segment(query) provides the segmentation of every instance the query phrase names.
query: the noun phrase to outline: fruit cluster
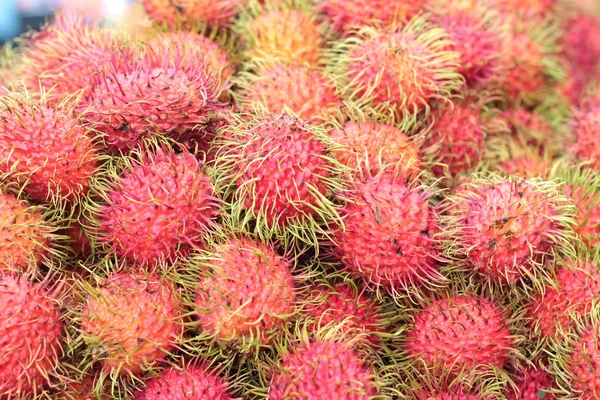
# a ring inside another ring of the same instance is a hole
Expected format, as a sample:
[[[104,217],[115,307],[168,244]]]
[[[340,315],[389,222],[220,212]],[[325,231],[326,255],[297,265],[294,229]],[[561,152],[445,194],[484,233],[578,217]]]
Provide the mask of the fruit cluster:
[[[197,400],[438,399],[472,400],[599,399],[600,387],[600,10],[579,0],[143,0],[133,8],[127,24],[110,24],[74,13],[59,13],[38,32],[29,32],[3,48],[0,63],[0,399],[193,399]]]

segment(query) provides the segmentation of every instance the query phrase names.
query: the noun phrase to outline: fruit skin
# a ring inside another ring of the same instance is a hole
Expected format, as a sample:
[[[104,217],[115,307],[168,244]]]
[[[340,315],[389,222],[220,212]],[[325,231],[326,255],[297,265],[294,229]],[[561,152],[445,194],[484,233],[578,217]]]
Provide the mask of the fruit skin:
[[[213,113],[225,111],[227,105],[220,100],[223,88],[217,75],[203,57],[197,57],[193,63],[186,59],[185,52],[192,52],[197,54],[200,50],[179,45],[175,50],[163,42],[155,48],[146,45],[139,55],[131,54],[132,50],[121,49],[111,54],[110,61],[94,78],[93,89],[80,106],[90,109],[84,116],[87,122],[93,124],[96,130],[102,134],[101,138],[109,151],[127,153],[147,137],[151,137],[158,133],[177,139],[179,135],[191,130],[197,130],[206,125]]]
[[[291,273],[291,259],[280,256],[272,246],[247,238],[237,238],[233,237],[221,244],[216,245],[210,252],[198,260],[202,269],[201,278],[197,288],[194,305],[200,329],[219,343],[243,352],[271,344],[272,340],[285,325],[290,316],[294,314],[294,303],[295,297],[294,278]]]
[[[510,389],[506,395],[507,400],[537,400],[541,398],[551,400],[557,399],[549,390],[555,389],[555,383],[552,375],[538,366],[527,366],[519,368],[516,372],[511,374],[511,377],[515,383],[518,389],[518,392]]]
[[[140,374],[165,359],[167,353],[174,350],[177,341],[183,333],[182,317],[183,309],[175,289],[170,282],[154,274],[148,275],[124,272],[112,274],[100,282],[86,300],[81,315],[81,323],[82,337],[87,345],[89,354],[101,363],[103,370],[115,375]]]
[[[78,101],[78,97],[63,97],[54,107],[44,98],[39,101],[33,100],[26,95],[13,93],[0,97],[0,171],[8,175],[9,180],[24,186],[24,191],[33,199],[40,202],[49,202],[64,199],[72,203],[87,194],[92,177],[96,174],[100,160],[90,129],[84,126],[82,120],[75,112],[75,105]]]
[[[379,166],[389,164],[401,164],[400,168],[407,176],[416,177],[424,168],[419,149],[418,144],[407,136],[402,130],[391,124],[366,121],[355,121],[351,120],[330,130],[329,135],[337,147],[332,153],[338,162],[352,169],[363,168],[369,168],[371,174],[376,175],[379,171]]]
[[[146,10],[152,19],[158,24],[165,24],[173,28],[179,24],[184,26],[193,24],[199,21],[203,21],[213,25],[228,26],[239,11],[239,8],[247,2],[247,0],[222,0],[218,1],[204,0],[143,0],[142,2]]]
[[[188,366],[183,369],[170,368],[164,372],[159,376],[152,378],[145,383],[146,387],[143,391],[136,392],[132,399],[136,400],[159,400],[167,398],[170,400],[234,400],[228,392],[228,383],[215,372],[204,366]]]
[[[336,82],[343,89],[346,97],[359,104],[365,109],[372,108],[377,115],[393,115],[399,120],[409,117],[414,118],[416,114],[428,110],[430,103],[434,100],[446,100],[451,97],[453,92],[458,91],[463,84],[461,76],[458,72],[459,64],[459,53],[446,50],[452,43],[446,33],[433,25],[423,15],[414,18],[400,29],[396,28],[383,31],[367,27],[361,29],[351,36],[334,45],[329,58],[330,72]]]
[[[551,260],[559,247],[567,251],[572,244],[570,227],[573,208],[558,192],[555,183],[536,178],[527,180],[517,177],[505,178],[490,174],[482,178],[478,177],[458,187],[454,195],[447,196],[441,208],[446,212],[441,219],[445,230],[441,235],[446,257],[457,260],[462,265],[476,272],[484,279],[492,283],[512,285],[531,276],[539,277],[547,267],[546,263]],[[540,281],[534,280],[533,285]]]
[[[0,358],[3,362],[0,366],[0,398],[28,398],[33,397],[45,386],[50,385],[50,378],[58,366],[61,355],[62,325],[59,303],[53,298],[41,284],[32,283],[24,276],[13,275],[0,271],[0,317],[2,321],[0,328]]]
[[[415,362],[422,363],[433,371],[459,373],[471,370],[502,369],[508,362],[514,351],[515,339],[510,329],[506,313],[496,302],[478,295],[462,295],[454,294],[447,297],[435,300],[414,315],[414,321],[410,330],[406,337],[405,350]]]
[[[18,199],[14,194],[2,190],[0,194],[0,270],[8,270],[24,272],[31,267],[36,267],[51,256],[50,248],[56,237],[56,229],[51,226],[46,219],[44,207],[30,205],[26,202]]]
[[[394,179],[388,178],[381,173],[375,176],[364,176],[351,183],[344,193],[338,193],[338,200],[344,204],[340,212],[344,226],[334,231],[333,237],[334,253],[351,273],[362,278],[370,286],[378,287],[382,286],[392,292],[404,290],[414,285],[420,285],[434,280],[437,275],[438,245],[433,238],[438,230],[437,223],[438,219],[437,210],[428,202],[434,193],[432,189],[411,182],[398,174]]]
[[[587,247],[594,248],[600,246],[600,182],[598,178],[588,174],[589,180],[583,181],[579,184],[567,184],[564,189],[565,195],[576,205],[575,216],[576,225],[574,229],[577,234]]]
[[[597,266],[590,262],[569,260],[556,271],[556,287],[548,286],[543,294],[537,294],[531,302],[527,304],[527,312],[526,316],[534,330],[543,338],[557,334],[557,326],[562,331],[567,331],[571,323],[571,315],[585,315],[592,310],[593,301],[600,292],[600,273]]]
[[[268,398],[272,400],[317,399],[335,399],[364,400],[371,399],[376,393],[373,370],[357,352],[347,343],[341,341],[317,339],[294,345],[288,353],[283,355],[280,366],[275,370],[269,387]]]
[[[97,192],[104,202],[96,205],[96,222],[92,230],[97,243],[102,246],[111,254],[115,254],[143,267],[154,265],[162,261],[174,261],[176,257],[185,255],[195,246],[202,244],[202,235],[206,233],[219,211],[219,203],[215,196],[214,188],[208,177],[203,173],[200,162],[190,153],[184,150],[177,154],[173,149],[161,148],[154,149],[150,146],[141,146],[131,158],[124,159],[119,172],[105,188],[99,180]]]
[[[374,0],[318,0],[316,3],[316,11],[320,14],[324,14],[336,30],[340,32],[347,31],[355,26],[372,25],[393,26],[395,22],[400,22],[410,19],[424,9],[426,0],[394,0],[390,1]]]
[[[257,103],[262,105],[268,110],[274,113],[285,113],[297,116],[310,123],[317,124],[325,121],[328,115],[332,113],[342,106],[342,101],[332,80],[325,74],[321,70],[304,65],[287,65],[275,62],[260,64],[254,71],[240,73],[236,82],[240,89],[236,99],[236,103],[242,111],[250,112],[255,108]]]
[[[589,106],[574,110],[573,113],[573,120],[571,121],[572,131],[575,141],[570,150],[572,155],[577,159],[583,161],[590,161],[590,166],[600,172],[600,142],[598,133],[600,132],[600,104],[591,103]]]

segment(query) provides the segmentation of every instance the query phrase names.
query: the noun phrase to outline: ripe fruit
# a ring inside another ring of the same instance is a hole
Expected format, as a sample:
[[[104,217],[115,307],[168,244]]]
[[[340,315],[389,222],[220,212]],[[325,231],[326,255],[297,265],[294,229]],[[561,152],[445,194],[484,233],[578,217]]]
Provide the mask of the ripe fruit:
[[[88,296],[81,314],[81,334],[88,347],[88,355],[92,360],[100,362],[104,371],[112,376],[116,375],[139,374],[161,362],[175,347],[177,341],[183,333],[182,316],[182,308],[172,283],[156,275],[146,275],[126,272],[112,274],[98,284]]]
[[[195,258],[191,264],[199,266],[201,278],[196,290],[194,306],[201,331],[223,345],[234,346],[241,351],[245,351],[270,345],[274,336],[285,326],[287,320],[294,312],[294,302],[295,298],[294,279],[290,271],[291,262],[289,258],[280,256],[272,246],[247,238],[237,238],[233,237],[218,245],[205,254]]]
[[[553,400],[557,398],[549,391],[555,388],[555,382],[553,376],[538,366],[522,366],[512,373],[511,377],[515,384],[518,390],[510,389],[506,395],[507,400],[535,400],[542,399]]]
[[[373,107],[379,114],[387,115],[391,113],[401,119],[412,116],[428,108],[434,99],[445,100],[461,87],[461,77],[458,72],[459,64],[459,53],[446,50],[452,43],[446,33],[440,28],[436,28],[423,17],[416,17],[400,29],[393,29],[382,31],[367,27],[360,30],[354,35],[347,38],[335,46],[331,56],[330,67],[337,83],[344,88],[346,96],[359,103]]]
[[[405,349],[416,364],[422,363],[433,370],[441,373],[442,371],[458,373],[471,370],[502,369],[507,363],[514,352],[515,338],[510,329],[506,313],[495,301],[476,295],[461,295],[455,294],[434,301],[415,314],[411,329],[406,338]]]
[[[290,113],[314,124],[323,122],[327,117],[342,105],[341,100],[331,79],[320,70],[304,65],[287,65],[279,63],[266,63],[257,67],[255,71],[240,73],[238,85],[240,89],[238,95],[237,102],[241,110],[250,112],[255,109],[257,104],[261,104],[268,110],[276,114],[281,113]]]
[[[591,104],[587,107],[579,110],[574,110],[572,123],[572,132],[575,139],[575,142],[571,148],[571,152],[578,160],[585,161],[590,161],[590,166],[600,172],[600,141],[598,138],[598,132],[600,132],[600,104]]]
[[[145,383],[145,390],[135,393],[133,400],[159,400],[167,398],[171,400],[233,400],[229,393],[228,387],[228,383],[216,373],[208,368],[203,366],[188,366],[183,369],[179,369],[171,368],[165,371],[159,376],[152,378]]]
[[[62,326],[60,308],[56,300],[51,297],[42,285],[29,282],[25,276],[19,277],[0,271],[0,318],[2,322],[0,326],[0,358],[2,362],[0,366],[0,398],[28,398],[38,393],[44,386],[48,386],[53,372],[57,369],[62,352],[61,347]]]
[[[436,242],[433,238],[437,231],[437,210],[428,202],[434,193],[432,189],[407,180],[402,175],[389,178],[381,174],[374,176],[365,176],[351,183],[343,193],[338,193],[339,201],[344,204],[340,212],[344,224],[333,234],[334,252],[347,269],[370,285],[377,287],[382,286],[392,292],[403,291],[409,287],[429,282],[437,276],[438,251]]]
[[[33,199],[40,202],[49,202],[65,199],[72,202],[87,194],[92,177],[96,174],[100,160],[89,128],[84,125],[74,109],[77,98],[65,97],[61,99],[52,107],[44,97],[39,102],[21,94],[12,93],[0,98],[0,171],[8,175],[8,180],[24,186],[24,191]]]
[[[98,244],[111,254],[115,254],[141,266],[151,266],[162,261],[174,261],[176,257],[186,255],[191,248],[202,243],[202,235],[208,231],[213,219],[218,213],[218,204],[211,182],[203,172],[200,163],[191,153],[182,150],[178,155],[172,149],[162,148],[154,150],[146,145],[138,149],[133,156],[121,160],[122,164],[117,167],[118,175],[113,173],[112,179],[108,184],[98,181],[98,193],[103,201],[96,206],[96,220],[93,230]]]
[[[240,6],[247,2],[247,0],[226,0],[222,1],[200,0],[143,0],[142,2],[151,18],[158,24],[164,24],[173,27],[179,24],[188,25],[192,25],[197,22],[202,21],[212,24],[227,26],[239,11]]]
[[[372,398],[376,393],[373,370],[359,354],[353,349],[352,345],[341,341],[318,339],[293,345],[282,358],[281,363],[274,373],[270,384],[268,396],[272,400],[290,400],[311,398],[318,399],[341,399],[364,400]]]

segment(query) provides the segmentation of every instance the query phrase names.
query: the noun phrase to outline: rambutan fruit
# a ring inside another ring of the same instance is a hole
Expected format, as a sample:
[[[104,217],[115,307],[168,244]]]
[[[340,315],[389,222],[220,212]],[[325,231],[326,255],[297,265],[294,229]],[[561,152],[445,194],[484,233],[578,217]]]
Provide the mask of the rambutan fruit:
[[[540,285],[547,274],[548,263],[553,260],[557,253],[572,253],[571,226],[574,222],[572,218],[573,209],[564,196],[559,195],[558,183],[537,178],[527,180],[516,176],[504,178],[494,174],[487,174],[483,176],[475,176],[457,188],[455,193],[447,196],[440,208],[445,212],[440,219],[445,229],[440,236],[446,257],[458,261],[457,267],[475,271],[485,280],[494,283],[513,285],[519,282],[536,285]]]
[[[550,150],[527,145],[523,143],[524,138],[516,138],[504,135],[489,138],[487,142],[486,149],[485,160],[490,164],[489,168],[494,171],[498,171],[506,175],[518,175],[527,179],[538,177],[548,179],[553,166],[553,161],[555,154],[551,154]]]
[[[549,122],[542,113],[536,110],[531,110],[521,107],[503,110],[498,116],[499,121],[505,124],[509,134],[523,146],[530,146],[542,148],[552,148],[555,144],[557,136],[556,130]]]
[[[155,48],[146,45],[139,56],[129,56],[120,49],[113,53],[109,63],[94,78],[94,86],[88,97],[81,103],[91,110],[84,115],[85,120],[93,125],[109,150],[127,152],[141,142],[143,138],[161,134],[177,139],[179,135],[191,130],[200,129],[208,123],[212,113],[225,111],[227,105],[220,100],[223,88],[219,79],[199,50],[180,45],[174,50],[170,48],[168,43],[161,43]],[[184,55],[187,50],[196,55],[193,62]]]
[[[468,87],[484,87],[488,81],[498,78],[502,71],[500,61],[502,49],[498,36],[500,30],[495,21],[498,16],[493,12],[482,7],[471,10],[448,10],[440,12],[436,9],[431,9],[435,13],[431,19],[447,32],[452,43],[448,45],[447,50],[458,52],[460,66],[458,72],[464,77]]]
[[[60,358],[62,354],[62,325],[60,309],[60,304],[51,295],[42,284],[30,282],[24,275],[19,277],[0,271],[0,317],[2,321],[0,328],[0,358],[2,362],[0,366],[0,398],[7,399],[17,398],[22,399],[34,398],[46,386],[50,384],[51,378],[58,367]]]
[[[158,24],[164,24],[173,27],[179,24],[188,25],[202,21],[214,25],[226,26],[230,24],[232,19],[238,14],[241,5],[245,4],[248,0],[221,0],[217,1],[205,0],[142,0],[143,5],[153,21]]]
[[[261,111],[256,114],[232,115],[232,123],[219,133],[213,142],[217,149],[211,170],[216,187],[227,202],[233,216],[238,219],[238,223],[257,233],[262,238],[268,239],[274,234],[286,244],[290,240],[316,246],[322,223],[338,221],[336,208],[328,197],[331,185],[331,167],[326,144],[323,140],[326,136],[323,130],[292,116],[269,114]]]
[[[89,295],[85,301],[79,317],[81,322],[81,337],[87,346],[84,354],[87,360],[99,362],[105,374],[114,377],[121,375],[141,374],[164,360],[168,353],[174,350],[183,333],[182,315],[183,309],[174,285],[163,277],[154,274],[144,275],[139,273],[123,272],[111,274],[106,278],[97,283],[97,287],[88,287]]]
[[[555,381],[552,375],[537,365],[530,366],[521,366],[515,371],[509,374],[516,387],[510,389],[506,394],[506,400],[535,400],[542,399],[553,400],[557,398],[551,392],[555,387]]]
[[[203,58],[206,63],[214,72],[216,76],[220,78],[221,82],[227,82],[234,72],[234,61],[226,49],[218,42],[210,38],[199,32],[184,30],[177,30],[173,31],[164,31],[148,38],[147,43],[152,48],[159,48],[164,45],[168,50],[172,59],[181,57],[180,63],[183,68],[188,66],[192,67],[197,62],[197,58]]]
[[[573,317],[573,327],[568,331],[563,331],[558,335],[563,339],[554,341],[547,350],[549,360],[552,373],[556,380],[557,388],[553,393],[559,398],[590,400],[600,398],[600,364],[597,360],[600,356],[600,343],[599,339],[600,329],[600,310],[595,300],[590,313],[583,317],[579,316]]]
[[[118,159],[114,166],[108,166],[107,175],[96,181],[95,193],[101,198],[92,208],[94,221],[89,230],[99,248],[144,267],[152,266],[162,261],[174,261],[176,257],[187,255],[190,249],[202,243],[202,237],[208,230],[219,211],[219,203],[215,196],[213,185],[203,171],[201,163],[184,148],[179,154],[167,146],[155,146],[145,145],[139,147],[129,156]]]
[[[390,2],[379,0],[317,0],[316,5],[317,12],[325,15],[328,21],[338,32],[346,32],[352,28],[359,26],[371,25],[389,27],[409,20],[423,10],[426,0],[394,0]]]
[[[479,164],[484,155],[486,134],[488,130],[485,123],[485,117],[486,107],[481,99],[470,99],[463,101],[457,101],[450,104],[443,104],[431,110],[430,117],[431,123],[427,130],[421,150],[430,157],[433,164],[432,171],[438,177],[454,178],[460,173],[471,170]]]
[[[383,287],[392,293],[401,292],[413,287],[436,280],[439,256],[437,242],[434,238],[438,231],[438,215],[435,206],[429,202],[435,192],[433,188],[408,179],[397,171],[392,177],[386,176],[384,168],[378,175],[353,176],[344,190],[336,193],[337,200],[343,204],[340,213],[343,223],[332,235],[333,247],[332,251],[351,273],[363,279],[367,285],[376,288]]]
[[[60,237],[57,233],[58,227],[53,225],[56,221],[54,212],[43,206],[30,205],[25,201],[20,199],[4,187],[0,194],[0,270],[8,270],[24,272],[30,269],[37,270],[38,266],[53,258],[60,258],[60,249],[54,246]]]
[[[249,7],[240,14],[233,29],[239,38],[243,56],[246,60],[259,59],[265,59],[276,60],[285,64],[307,64],[315,66],[321,62],[322,55],[326,40],[329,35],[327,25],[319,22],[310,8],[310,3],[302,0],[286,1],[267,1],[265,5],[261,5],[256,1],[249,3]]]
[[[460,375],[470,371],[501,370],[515,354],[516,338],[511,329],[508,312],[497,302],[481,295],[453,293],[432,301],[414,314],[410,329],[405,338],[404,349],[418,368],[425,368],[435,373],[452,373]]]
[[[533,331],[543,339],[556,334],[558,325],[560,332],[567,331],[570,327],[572,315],[585,315],[591,311],[593,302],[600,292],[600,261],[584,259],[580,261],[566,260],[560,264],[556,271],[554,285],[545,287],[543,293],[539,293],[526,305],[528,322]]]
[[[377,384],[374,369],[369,364],[366,356],[358,352],[351,341],[345,341],[328,338],[323,339],[319,338],[312,340],[305,340],[299,343],[294,343],[283,353],[279,367],[274,369],[268,392],[268,398],[272,400],[313,399],[341,399],[364,400],[370,399],[377,395]]]
[[[87,22],[82,15],[74,13],[62,13],[57,15],[53,23],[36,36],[30,42],[26,42],[21,69],[21,78],[31,93],[38,93],[42,88],[46,93],[47,102],[51,104],[66,94],[73,94],[81,89],[86,97],[91,91],[90,76],[94,74],[103,64],[111,59],[114,49],[121,48],[125,45],[126,40],[106,27],[102,27],[100,21]]]
[[[194,308],[200,330],[205,337],[219,344],[243,352],[255,351],[272,344],[274,336],[278,335],[294,312],[295,291],[294,278],[291,273],[291,258],[287,255],[281,256],[273,246],[249,237],[236,238],[230,236],[206,251],[200,253],[191,260],[188,268],[199,272],[200,279],[195,288]]]
[[[212,370],[206,366],[186,366],[182,369],[177,369],[172,367],[164,371],[158,376],[152,378],[145,382],[145,389],[141,390],[134,394],[133,400],[159,400],[167,398],[171,400],[233,400],[229,389],[229,385],[225,379],[219,376],[217,372]]]
[[[365,339],[372,345],[377,346],[382,343],[382,337],[386,334],[389,323],[380,304],[373,299],[365,290],[359,287],[348,278],[338,282],[331,283],[326,280],[319,280],[298,296],[297,304],[301,306],[300,315],[306,319],[306,327],[308,331],[319,331],[322,327],[331,326],[336,326],[344,335],[349,337],[357,333],[366,335]]]
[[[591,104],[587,107],[573,110],[573,120],[571,121],[572,133],[575,139],[575,143],[571,147],[571,153],[577,160],[584,161],[590,161],[590,166],[594,168],[596,171],[600,171],[600,142],[598,133],[600,132],[600,104]]]
[[[331,74],[349,99],[374,109],[377,114],[397,116],[399,120],[412,116],[427,109],[433,100],[446,100],[462,87],[462,78],[458,71],[460,66],[459,53],[447,50],[453,43],[443,29],[434,26],[422,16],[413,19],[402,27],[383,31],[368,27],[361,28],[354,34],[334,45],[330,55]]]
[[[591,77],[595,76],[600,78],[600,17],[579,12],[565,19],[562,23],[564,32],[560,39],[560,43],[562,48],[562,54],[572,68],[568,69],[577,85],[582,87],[586,85]]]
[[[286,113],[294,115],[314,124],[322,122],[327,119],[328,115],[339,109],[342,105],[342,100],[332,80],[321,70],[305,65],[287,65],[276,62],[262,62],[258,60],[252,60],[256,66],[254,70],[241,72],[235,83],[240,89],[235,95],[236,103],[242,111],[251,112],[257,104],[261,104],[268,110],[274,113]]]
[[[69,96],[58,99],[52,107],[44,96],[39,102],[19,93],[12,93],[0,97],[0,172],[7,174],[8,180],[23,186],[23,190],[30,198],[39,202],[54,202],[64,199],[71,203],[87,194],[92,177],[96,174],[101,160],[97,152],[92,134],[89,128],[84,126],[83,122],[74,109],[79,98]]]
[[[333,122],[333,127],[329,132],[329,136],[332,140],[335,148],[332,154],[339,163],[352,169],[369,169],[370,173],[374,175],[378,173],[378,166],[392,164],[399,164],[407,176],[418,176],[424,168],[418,142],[409,137],[402,129],[392,124],[368,121],[360,119],[352,119],[343,123]]]
[[[559,1],[557,0],[488,0],[489,6],[496,8],[503,12],[512,14],[519,17],[538,16],[546,16],[553,15],[556,10],[556,7]]]

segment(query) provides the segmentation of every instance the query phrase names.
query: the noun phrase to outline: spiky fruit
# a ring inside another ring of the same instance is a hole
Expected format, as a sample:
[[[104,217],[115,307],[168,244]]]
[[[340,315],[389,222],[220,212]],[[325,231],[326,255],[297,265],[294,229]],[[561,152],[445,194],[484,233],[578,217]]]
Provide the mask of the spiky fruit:
[[[63,383],[63,385],[61,385],[61,389],[57,395],[57,398],[68,400],[96,400],[99,398],[93,395],[94,387],[94,377],[91,375],[85,375],[82,377],[75,377],[73,381]]]
[[[128,54],[129,50],[119,50],[111,55],[111,61],[95,76],[93,88],[81,106],[90,107],[90,112],[84,115],[85,120],[94,125],[95,129],[101,133],[103,141],[109,150],[126,152],[138,145],[143,138],[159,133],[175,138],[190,130],[200,129],[208,123],[212,113],[226,110],[225,105],[220,99],[222,88],[218,77],[203,57],[197,57],[191,64],[185,57],[186,50],[192,52],[194,48],[188,50],[182,45],[175,51],[169,48],[168,43],[162,43],[154,49],[147,45],[138,57]]]
[[[590,164],[595,170],[600,171],[600,142],[598,133],[600,132],[600,104],[590,104],[589,107],[578,110],[574,110],[572,123],[572,133],[575,138],[575,142],[571,148],[571,152],[578,160],[585,161],[590,161]]]
[[[313,341],[297,344],[290,349],[288,353],[283,355],[280,366],[276,369],[271,380],[268,396],[272,400],[319,399],[335,399],[366,400],[372,398],[376,393],[373,370],[367,363],[353,348],[350,344],[340,341],[318,339]]]
[[[239,11],[240,6],[247,2],[247,0],[222,0],[218,1],[204,0],[142,0],[143,5],[150,16],[157,24],[166,24],[172,27],[178,24],[193,24],[200,21],[226,26],[231,22],[232,18],[236,16]]]
[[[49,224],[45,217],[45,209],[40,206],[32,206],[24,201],[18,199],[14,194],[7,192],[0,192],[0,270],[24,271],[33,266],[37,266],[51,255],[50,248],[55,238],[56,229]]]
[[[538,177],[547,178],[548,174],[552,167],[552,164],[542,158],[531,155],[532,156],[523,156],[509,159],[498,163],[497,167],[508,175],[518,175],[528,179]]]
[[[417,144],[398,128],[391,124],[379,123],[367,121],[360,122],[348,121],[343,125],[329,130],[329,136],[338,146],[333,153],[338,162],[353,169],[358,167],[367,168],[373,175],[378,173],[378,166],[398,163],[402,165],[400,169],[405,172],[407,176],[416,176],[422,171],[423,165]]]
[[[527,315],[530,324],[542,338],[548,337],[555,334],[559,325],[562,332],[569,329],[572,315],[584,315],[592,311],[592,303],[597,297],[600,292],[600,273],[597,266],[588,261],[568,261],[559,267],[556,273],[556,286],[547,286],[542,294],[537,294],[527,306]]]
[[[552,375],[538,366],[528,366],[526,367],[520,367],[517,371],[512,373],[511,377],[516,385],[516,389],[510,389],[506,395],[507,400],[535,400],[542,399],[553,400],[557,398],[550,391],[555,388],[555,381]]]
[[[64,96],[55,106],[50,106],[47,100],[35,101],[21,94],[15,93],[0,97],[0,171],[8,175],[9,180],[24,186],[24,191],[33,199],[40,202],[50,202],[54,200],[65,199],[71,202],[87,194],[90,182],[99,165],[99,160],[90,129],[84,126],[80,118],[74,111],[74,103],[78,99]]]
[[[600,324],[598,320],[598,307],[594,304],[594,308],[588,317],[574,321],[575,328],[568,332],[562,332],[564,339],[556,342],[547,350],[551,363],[551,367],[560,389],[557,398],[575,398],[583,400],[592,400],[600,397],[600,364],[598,360],[600,356],[600,343],[599,339],[600,329]]]
[[[292,228],[297,236],[303,232],[314,236],[318,215],[330,215],[334,212],[333,205],[326,199],[329,189],[326,181],[331,174],[325,146],[320,139],[322,131],[291,116],[260,113],[256,115],[245,114],[235,117],[233,124],[215,139],[215,147],[219,148],[215,157],[215,184],[222,189],[224,198],[231,198],[236,214],[241,210],[245,210],[257,220],[256,228],[259,234],[268,231],[282,232]]]
[[[343,282],[331,285],[322,282],[314,285],[297,301],[301,304],[305,304],[301,312],[307,319],[307,331],[319,331],[319,327],[341,325],[341,331],[344,335],[367,334],[366,338],[371,344],[378,345],[382,342],[380,335],[386,331],[384,319],[376,302],[365,292],[354,286]]]
[[[246,72],[239,75],[239,82],[240,90],[237,101],[242,111],[251,111],[257,103],[261,103],[270,111],[274,113],[284,113],[289,110],[295,115],[311,123],[319,123],[324,121],[330,113],[336,110],[342,105],[341,100],[331,79],[321,71],[305,65],[287,65],[279,63],[269,63],[258,67],[256,71]]]
[[[471,370],[501,369],[506,365],[514,351],[516,343],[515,338],[510,329],[506,312],[501,306],[494,301],[478,295],[462,295],[455,294],[436,300],[414,315],[414,321],[410,330],[406,337],[405,350],[414,362],[436,371],[459,373]]]
[[[574,204],[576,208],[574,216],[576,223],[574,230],[584,243],[589,247],[595,247],[600,246],[600,176],[593,174],[589,171],[583,174],[584,179],[578,182],[568,182],[564,189],[564,193]]]
[[[151,48],[159,48],[165,45],[169,50],[171,59],[182,58],[180,61],[182,67],[192,66],[198,62],[197,58],[204,58],[206,63],[216,74],[222,82],[228,81],[234,71],[234,63],[231,57],[228,53],[220,44],[206,36],[192,31],[184,30],[170,31],[162,32],[149,39],[148,43]]]
[[[86,96],[91,90],[90,77],[106,62],[110,59],[114,49],[124,47],[125,40],[110,30],[100,26],[100,21],[95,21],[90,24],[82,15],[73,13],[62,13],[57,16],[53,24],[49,26],[26,47],[22,64],[21,77],[30,92],[37,93],[42,89],[48,92],[45,96],[50,104],[66,94],[72,94],[81,89]]]
[[[183,369],[179,369],[171,368],[165,371],[159,376],[152,378],[145,383],[145,389],[136,393],[133,398],[135,400],[159,400],[167,398],[171,400],[233,400],[228,389],[228,383],[216,373],[208,368],[203,366],[190,366]]]
[[[400,29],[382,31],[367,27],[358,31],[357,35],[347,38],[334,48],[331,61],[332,75],[346,91],[346,95],[352,99],[369,105],[383,114],[393,114],[400,117],[411,116],[427,108],[432,99],[448,99],[454,91],[459,89],[461,82],[458,53],[446,50],[452,43],[444,31],[431,25],[424,17],[417,17]]]
[[[416,399],[419,400],[482,400],[479,396],[471,394],[467,394],[463,391],[459,389],[454,390],[438,391],[437,392],[424,394],[422,395],[417,395]]]
[[[241,352],[271,344],[273,338],[284,326],[288,318],[293,314],[295,297],[294,280],[290,268],[291,261],[285,257],[280,256],[272,246],[247,238],[230,238],[224,243],[217,245],[204,257],[200,257],[197,262],[202,269],[201,276],[197,289],[194,305],[199,322],[200,329],[218,342],[230,346],[236,346]]]
[[[318,22],[316,16],[302,7],[300,1],[286,5],[268,4],[263,7],[255,7],[248,12],[242,13],[239,18],[234,30],[239,35],[244,57],[249,60],[256,59],[270,59],[277,60],[285,64],[305,64],[316,65],[321,61],[321,57],[325,43],[326,28]]]
[[[412,183],[399,174],[393,179],[380,174],[375,176],[367,176],[350,184],[346,191],[338,194],[339,200],[345,204],[340,212],[344,225],[334,232],[334,251],[349,271],[364,279],[368,285],[382,286],[393,292],[404,290],[408,287],[430,281],[436,277],[438,253],[437,242],[432,238],[437,232],[437,210],[428,202],[434,193],[431,188]]]
[[[556,5],[559,1],[555,0],[527,0],[523,1],[517,0],[490,0],[488,4],[504,12],[511,13],[520,17],[525,16],[543,16],[552,14]]]
[[[170,282],[156,275],[146,275],[135,273],[115,273],[102,280],[86,299],[81,315],[81,332],[91,358],[101,363],[103,370],[112,375],[139,374],[160,362],[175,348],[177,341],[183,333],[182,317],[183,311],[174,287]]]
[[[2,321],[0,328],[0,358],[2,362],[0,366],[0,398],[24,398],[34,397],[42,388],[50,383],[51,376],[58,366],[61,355],[61,338],[62,326],[60,308],[56,300],[52,298],[42,285],[29,282],[24,276],[18,277],[0,272],[0,317]]]
[[[483,156],[485,146],[486,128],[481,114],[484,109],[478,101],[468,102],[457,102],[450,106],[441,106],[432,110],[430,115],[432,123],[422,147],[424,153],[429,153],[435,163],[432,167],[434,174],[439,177],[455,177],[460,173],[471,169],[478,165]]]
[[[425,0],[395,0],[391,1],[374,0],[318,0],[316,3],[318,12],[325,15],[330,23],[340,32],[346,31],[356,26],[371,25],[377,25],[390,26],[410,19],[422,11],[426,2]]]
[[[490,175],[484,178],[477,178],[460,186],[453,195],[449,195],[445,200],[445,208],[447,212],[442,218],[442,222],[449,231],[442,235],[447,257],[460,260],[461,266],[471,269],[479,273],[485,280],[502,284],[514,284],[532,277],[544,276],[547,262],[552,259],[559,247],[568,249],[571,244],[569,229],[573,209],[563,197],[558,194],[555,183],[538,179],[525,180],[519,177],[504,178],[494,175]],[[532,279],[533,284],[539,283],[539,279]]]
[[[550,147],[555,140],[556,136],[555,131],[545,118],[537,112],[529,110],[525,108],[515,108],[502,111],[499,115],[500,120],[505,123],[512,136],[522,145],[537,147]]]
[[[143,266],[150,266],[164,260],[172,261],[179,256],[186,255],[192,247],[202,243],[202,236],[208,229],[211,222],[218,212],[218,203],[211,182],[203,172],[200,163],[193,155],[186,151],[177,154],[171,149],[166,148],[153,150],[144,146],[138,149],[132,157],[123,159],[118,173],[106,187],[99,181],[98,193],[103,201],[98,207],[96,214],[97,220],[95,230],[96,239],[108,252]]]
[[[485,12],[478,9],[469,11],[460,11],[454,10],[434,16],[433,20],[448,33],[452,43],[448,45],[448,50],[458,52],[460,67],[458,71],[465,79],[467,84],[471,87],[480,87],[491,79],[496,79],[501,73],[500,56],[502,48],[498,36],[498,30],[493,21],[497,16],[491,12]]]

